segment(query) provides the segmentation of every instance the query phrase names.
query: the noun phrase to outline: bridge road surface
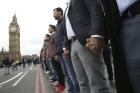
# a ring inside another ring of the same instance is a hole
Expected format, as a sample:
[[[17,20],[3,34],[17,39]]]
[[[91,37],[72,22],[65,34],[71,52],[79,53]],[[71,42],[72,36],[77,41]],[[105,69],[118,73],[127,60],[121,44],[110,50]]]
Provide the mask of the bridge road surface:
[[[17,68],[19,69],[16,71],[12,71],[10,67],[10,74],[8,75],[4,75],[4,69],[0,69],[0,93],[56,93],[53,87],[53,85],[49,80],[47,76],[43,70],[42,70],[40,65],[35,65],[37,66],[31,65],[29,68],[26,64],[26,68],[23,69],[22,66]],[[116,93],[115,88],[112,88],[112,93]],[[61,93],[67,93],[66,90]]]
[[[4,69],[0,69],[0,93],[56,93],[52,86],[52,85],[49,80],[48,81],[44,73],[41,69],[40,65],[35,65],[37,66],[31,65],[29,68],[26,64],[26,68],[23,69],[22,66],[17,68],[19,69],[16,71],[12,71],[10,67],[10,74],[8,75],[4,75]]]

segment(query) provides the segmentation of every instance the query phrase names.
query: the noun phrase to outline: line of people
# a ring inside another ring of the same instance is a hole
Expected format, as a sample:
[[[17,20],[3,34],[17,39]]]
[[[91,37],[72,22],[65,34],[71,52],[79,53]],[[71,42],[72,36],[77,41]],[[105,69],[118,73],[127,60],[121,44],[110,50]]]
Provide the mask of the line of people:
[[[91,81],[93,82],[97,81],[96,79],[99,78],[101,86],[103,81],[105,87],[100,87],[106,89],[102,91],[107,91],[105,92],[109,93],[110,89],[109,87],[110,87],[105,76],[105,67],[103,59],[101,58],[100,62],[99,59],[89,59],[88,61],[88,57],[92,55],[95,56],[92,54],[88,55],[84,53],[81,53],[79,54],[86,57],[83,57],[85,62],[89,62],[93,61],[93,63],[97,61],[97,63],[99,62],[101,66],[101,71],[100,68],[99,69],[98,67],[96,72],[96,68],[92,66],[97,66],[94,64],[89,64],[89,66],[87,65],[85,69],[83,65],[88,63],[81,64],[80,60],[77,61],[77,62],[73,63],[72,58],[73,57],[77,57],[77,55],[71,55],[70,52],[71,48],[69,47],[71,46],[70,43],[72,43],[76,40],[72,39],[67,42],[68,43],[70,44],[66,45],[68,44],[64,44],[66,39],[65,40],[66,34],[66,30],[64,22],[63,10],[59,7],[53,10],[54,19],[58,21],[56,26],[54,25],[49,25],[49,29],[48,30],[50,34],[51,35],[47,34],[46,33],[43,46],[41,50],[40,55],[42,62],[44,65],[46,69],[46,73],[49,73],[50,77],[50,81],[55,82],[53,81],[58,81],[58,83],[54,86],[56,90],[60,92],[64,90],[65,86],[65,78],[68,84],[68,89],[66,90],[70,92],[67,93],[90,93],[90,91],[95,91],[93,84],[92,86],[93,90],[90,89],[90,85],[87,83],[90,83],[90,81],[89,81],[86,73],[87,72],[83,71],[89,68],[93,68],[89,70],[89,75],[92,80],[93,80],[96,74],[102,75],[96,78],[95,79],[95,81]],[[111,58],[110,53],[111,55],[110,47],[109,49],[109,44],[106,44],[104,51],[104,59],[106,59],[105,64],[106,62],[108,74],[108,79],[110,80],[110,84],[114,87],[115,86],[113,78],[113,72]],[[82,50],[75,50],[80,52]],[[74,66],[75,63],[76,63],[77,66]],[[92,76],[91,73],[94,73]],[[77,72],[76,74],[76,70],[78,70]],[[95,74],[94,72],[95,70]]]
[[[140,73],[139,66],[140,68],[139,45],[139,25],[140,15],[139,17],[140,11],[140,0],[128,0],[125,2],[122,0],[70,0],[63,16],[63,11],[60,7],[53,9],[53,16],[57,21],[57,25],[49,25],[49,33],[52,35],[47,34],[44,41],[43,50],[44,51],[43,55],[44,63],[48,71],[50,71],[51,81],[59,81],[55,87],[56,91],[62,91],[65,87],[65,77],[69,87],[68,90],[71,93],[113,93],[110,89],[109,82],[107,81],[113,82],[113,70],[115,75],[115,81],[116,85],[117,93],[140,93]],[[114,70],[112,68],[110,54],[113,53],[113,58]],[[107,78],[105,72],[107,66],[108,74],[108,80]],[[110,51],[109,44],[109,40],[112,48],[112,52]]]
[[[28,64],[28,66],[32,65],[33,62],[34,66],[37,64],[39,64],[40,60],[39,61],[39,57],[35,56],[30,56],[30,58],[26,58],[22,57],[21,60],[17,60],[13,61],[15,60],[10,60],[8,55],[5,55],[3,60],[1,64],[4,68],[4,75],[6,75],[10,74],[10,67],[13,71],[17,71],[18,70],[18,66],[21,66],[22,64],[23,68],[26,68],[26,64]]]

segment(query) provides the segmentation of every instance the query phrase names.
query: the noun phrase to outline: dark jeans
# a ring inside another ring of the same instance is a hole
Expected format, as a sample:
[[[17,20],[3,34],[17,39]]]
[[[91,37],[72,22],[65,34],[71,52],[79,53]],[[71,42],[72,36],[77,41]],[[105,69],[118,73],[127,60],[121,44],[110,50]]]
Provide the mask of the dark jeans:
[[[50,75],[52,75],[52,72],[50,64],[48,58],[46,58],[46,65],[47,65],[49,72],[50,70]]]
[[[60,84],[65,85],[65,76],[64,76],[62,68],[60,62],[57,61],[53,58],[51,58],[51,62],[52,62],[57,73],[59,83],[62,83]]]
[[[52,71],[51,76],[52,81],[53,80],[57,80],[57,73],[52,61],[50,57],[48,60],[50,67],[51,73]]]
[[[72,87],[73,89],[72,93],[80,93],[79,84],[77,80],[76,76],[73,65],[71,59],[71,57],[69,56],[63,56],[63,57],[65,64],[68,74],[69,77],[72,83]]]
[[[48,64],[47,66],[47,62],[48,61],[44,60],[45,68],[46,72],[49,71]]]
[[[79,93],[79,87],[78,82],[76,78],[75,72],[71,61],[70,57],[67,57],[60,54],[61,55],[58,55],[60,61],[63,71],[64,74],[68,83],[69,89],[67,90],[71,93]]]
[[[127,69],[129,77],[130,82],[134,91],[134,93],[140,93],[140,14],[126,18],[122,23],[122,26],[119,40],[122,50],[122,51],[124,55],[124,61],[127,67]]]

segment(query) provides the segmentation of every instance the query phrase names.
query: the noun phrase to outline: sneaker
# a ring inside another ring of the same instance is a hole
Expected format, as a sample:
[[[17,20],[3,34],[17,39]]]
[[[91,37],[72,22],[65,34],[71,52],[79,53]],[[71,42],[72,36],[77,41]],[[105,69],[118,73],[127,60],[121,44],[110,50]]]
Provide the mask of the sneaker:
[[[56,82],[58,80],[56,79],[50,79],[51,82]]]
[[[56,92],[60,92],[64,91],[65,87],[65,86],[60,84],[56,87],[55,88]]]
[[[49,75],[50,73],[50,71],[47,71],[46,74]]]
[[[59,86],[59,82],[58,81],[53,83],[53,87],[58,87]]]

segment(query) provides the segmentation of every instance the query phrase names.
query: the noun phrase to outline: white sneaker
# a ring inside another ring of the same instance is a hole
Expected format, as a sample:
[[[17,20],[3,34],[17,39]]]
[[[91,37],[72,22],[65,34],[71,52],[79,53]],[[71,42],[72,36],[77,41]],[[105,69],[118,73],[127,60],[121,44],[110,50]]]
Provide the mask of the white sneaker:
[[[50,72],[51,71],[47,71],[46,74],[48,75]]]

